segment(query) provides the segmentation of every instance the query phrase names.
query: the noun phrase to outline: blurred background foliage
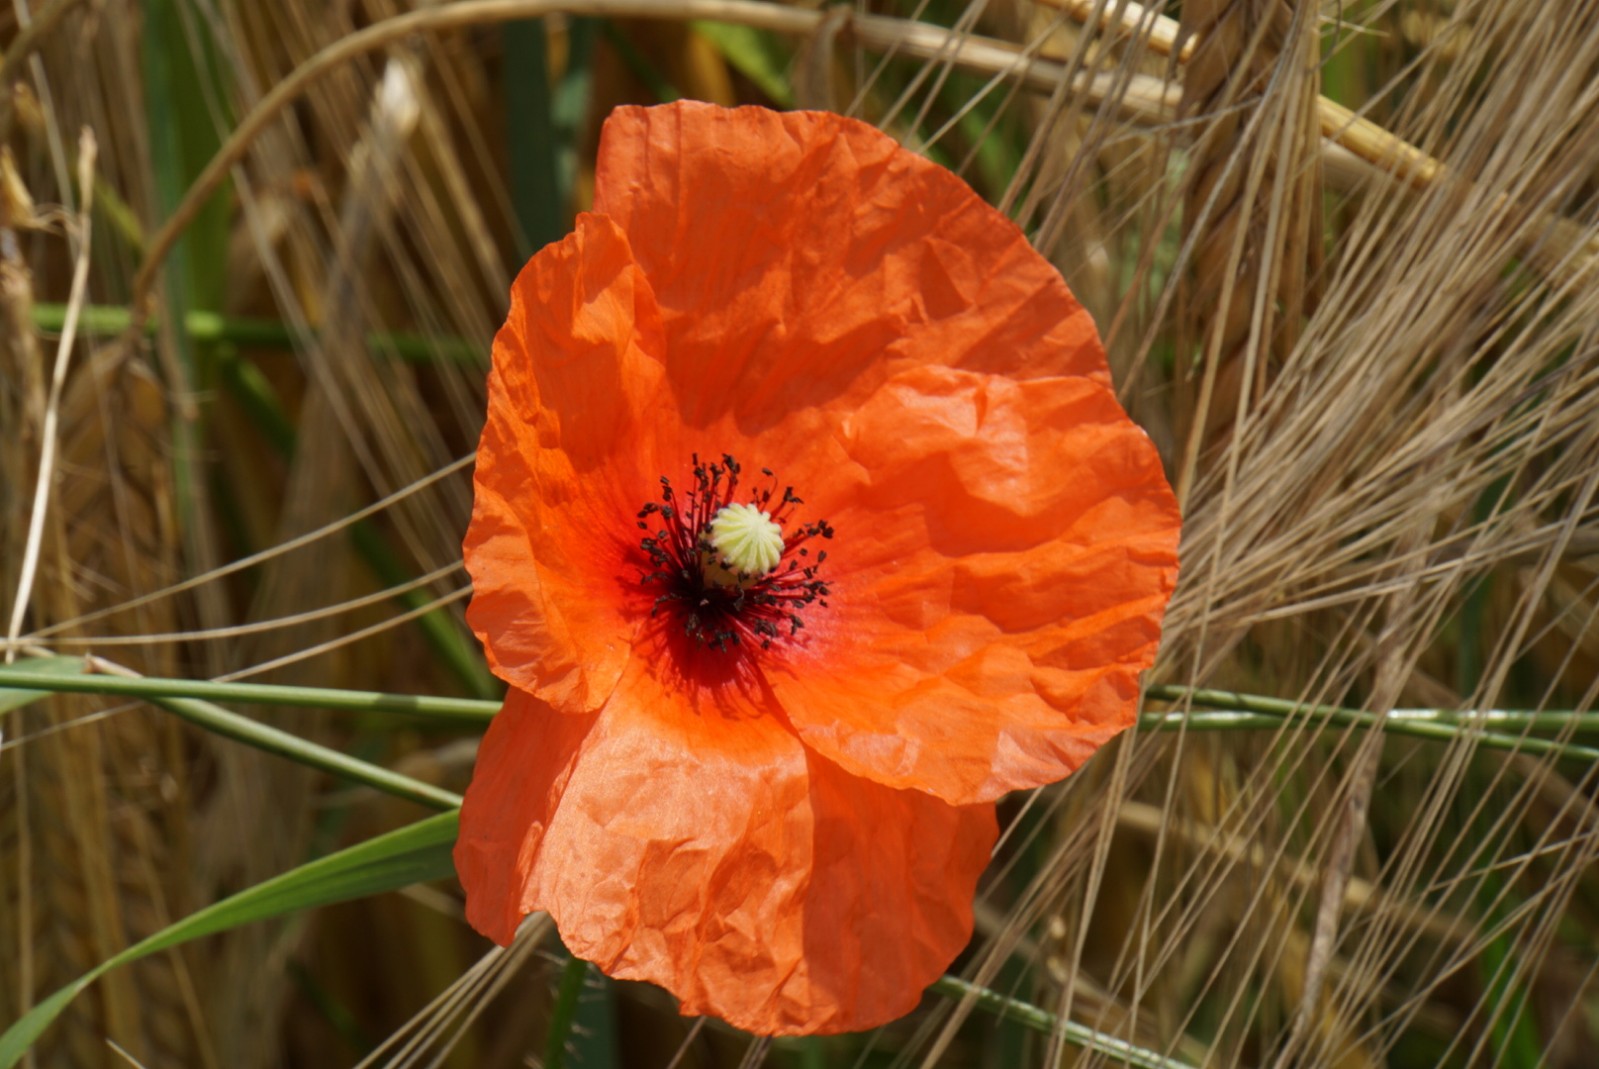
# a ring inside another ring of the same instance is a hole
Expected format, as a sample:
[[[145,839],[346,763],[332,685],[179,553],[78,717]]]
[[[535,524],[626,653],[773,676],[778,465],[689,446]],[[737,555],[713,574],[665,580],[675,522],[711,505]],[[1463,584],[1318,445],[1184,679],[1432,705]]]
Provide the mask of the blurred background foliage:
[[[836,7],[716,1],[406,3],[402,0],[15,0],[0,12],[0,539],[0,592],[20,654],[91,654],[145,675],[290,683],[493,699],[498,692],[460,615],[469,589],[459,561],[489,345],[517,267],[589,203],[598,123],[615,104],[688,98],[850,112],[952,168],[1023,227],[1097,317],[1125,404],[1160,446],[1186,509],[1184,571],[1155,684],[1214,687],[1384,713],[1404,707],[1558,712],[1519,732],[1563,742],[1587,727],[1599,671],[1599,411],[1595,269],[1599,241],[1599,5],[1479,0],[1155,0],[877,0]],[[1122,738],[1069,782],[1005,802],[1007,834],[978,904],[978,932],[955,971],[1048,1012],[1192,1065],[1587,1066],[1599,1055],[1599,830],[1593,761],[1538,749],[1485,750],[1470,722],[1427,741],[1364,730],[1299,711],[1252,730],[1142,732]],[[940,991],[909,1019],[870,1035],[769,1043],[676,1016],[663,993],[568,967],[549,926],[532,921],[509,952],[492,951],[462,923],[458,888],[447,878],[210,936],[108,973],[72,1004],[28,1056],[37,1066],[534,1065],[1010,1066],[1114,1063]],[[7,709],[0,752],[0,996],[4,1020],[190,912],[331,852],[420,819],[427,811],[126,699],[64,694]],[[258,721],[451,792],[465,789],[477,730],[387,714],[253,706]],[[33,528],[41,466],[50,508]],[[1150,708],[1188,710],[1180,688]]]

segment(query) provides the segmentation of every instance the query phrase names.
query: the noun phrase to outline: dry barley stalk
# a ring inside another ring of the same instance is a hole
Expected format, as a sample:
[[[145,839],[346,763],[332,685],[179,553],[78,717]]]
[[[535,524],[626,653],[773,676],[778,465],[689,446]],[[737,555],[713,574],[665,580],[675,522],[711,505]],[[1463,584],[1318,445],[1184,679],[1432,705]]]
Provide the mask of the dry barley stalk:
[[[1316,3],[1301,0],[1199,0],[1183,4],[1181,28],[1194,43],[1182,74],[1181,117],[1193,123],[1184,196],[1183,229],[1192,251],[1180,313],[1179,365],[1187,373],[1192,355],[1201,354],[1196,375],[1181,374],[1178,381],[1188,387],[1187,440],[1179,471],[1179,497],[1188,499],[1200,453],[1231,426],[1237,413],[1259,401],[1277,365],[1297,339],[1303,317],[1312,306],[1321,260],[1319,86],[1319,44]]]
[[[20,387],[5,391],[0,421],[12,434],[4,455],[6,494],[0,519],[5,608],[27,630],[74,620],[85,610],[170,581],[174,568],[165,400],[143,361],[126,351],[70,342],[42,346],[29,314],[35,286],[74,272],[73,305],[97,289],[99,274],[89,271],[89,205],[102,182],[117,182],[127,163],[114,136],[100,144],[101,167],[94,168],[96,139],[64,133],[98,126],[95,97],[83,92],[82,48],[108,61],[116,45],[81,18],[55,19],[72,5],[58,2],[27,36],[31,93],[3,85],[25,166],[13,169],[6,155],[0,343],[0,381]],[[5,939],[0,968],[7,1017],[193,908],[184,832],[190,801],[182,773],[199,755],[169,721],[145,711],[95,718],[106,702],[58,697],[7,715],[0,778],[8,795],[0,841],[0,932]],[[154,1063],[210,1065],[187,960],[170,954],[112,976],[73,1008],[36,1050],[38,1065],[126,1065],[104,1042],[108,1035],[135,1057]],[[172,614],[158,609],[124,618],[112,630],[127,636],[179,626]],[[147,671],[175,671],[171,658],[155,652],[139,662]],[[31,545],[39,566],[31,584],[17,572]],[[26,190],[65,207],[33,211]],[[115,259],[99,248],[94,264]]]

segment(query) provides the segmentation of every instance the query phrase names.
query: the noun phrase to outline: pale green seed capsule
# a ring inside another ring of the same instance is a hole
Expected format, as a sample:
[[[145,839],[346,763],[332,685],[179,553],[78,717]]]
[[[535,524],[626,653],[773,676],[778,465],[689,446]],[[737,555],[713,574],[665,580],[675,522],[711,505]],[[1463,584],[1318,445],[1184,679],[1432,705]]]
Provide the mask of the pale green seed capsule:
[[[761,577],[777,566],[782,557],[784,542],[780,525],[772,521],[769,513],[749,504],[733,504],[722,508],[713,517],[709,531],[709,542],[716,555],[739,580]]]

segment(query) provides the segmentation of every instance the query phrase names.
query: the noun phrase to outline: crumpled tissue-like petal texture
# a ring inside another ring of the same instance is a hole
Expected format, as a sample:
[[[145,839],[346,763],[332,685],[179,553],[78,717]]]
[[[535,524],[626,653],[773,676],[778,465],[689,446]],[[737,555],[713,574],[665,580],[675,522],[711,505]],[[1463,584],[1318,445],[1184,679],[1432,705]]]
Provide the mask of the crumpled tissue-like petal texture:
[[[472,924],[503,943],[530,910],[548,909],[570,948],[614,976],[653,980],[675,993],[686,1013],[712,1013],[756,1033],[828,1032],[873,1027],[907,1011],[968,938],[972,892],[995,836],[993,799],[1066,776],[1131,720],[1177,572],[1178,512],[1153,446],[1117,404],[1093,322],[1018,229],[953,176],[863,124],[834,115],[683,104],[614,112],[602,135],[594,208],[569,238],[540,252],[514,283],[511,317],[497,339],[465,558],[476,588],[468,617],[512,694],[485,736],[455,852]],[[764,649],[713,650],[692,636],[673,605],[660,612],[634,518],[665,477],[684,487],[694,454],[770,468],[806,502],[793,521],[830,520],[826,603],[807,607],[803,630]]]
[[[960,805],[1059,780],[1135,717],[1139,675],[1156,656],[1160,617],[1175,581],[1177,513],[1157,457],[1106,387],[1088,377],[1019,380],[934,366],[901,371],[839,423],[848,469],[864,476],[828,514],[840,532],[827,631],[800,656],[774,663],[769,682],[804,740],[851,771],[894,787],[917,787]]]
[[[623,561],[637,539],[631,518],[660,469],[647,444],[660,437],[651,398],[660,390],[659,335],[658,319],[648,285],[632,260],[626,236],[609,220],[586,214],[569,237],[543,250],[529,262],[513,285],[511,311],[494,344],[488,410],[474,476],[474,509],[464,558],[475,587],[467,618],[484,644],[490,665],[503,679],[565,711],[588,712],[604,702],[630,655],[638,613],[620,584],[634,570]]]
[[[665,371],[681,425],[747,460],[771,465],[840,531],[827,576],[837,585],[827,616],[807,621],[808,643],[768,660],[772,683],[802,738],[850,770],[895,787],[918,787],[959,805],[1058,780],[1136,717],[1137,675],[1154,661],[1162,613],[1176,581],[1179,514],[1153,447],[1116,402],[1094,326],[1056,272],[1009,222],[949,172],[904,150],[876,129],[835,115],[684,106],[617,109],[602,138],[596,208],[624,226],[661,309]]]
[[[701,426],[730,411],[741,428],[752,433],[801,410],[833,402],[847,407],[904,367],[940,364],[1019,377],[1074,375],[1110,382],[1093,321],[1018,228],[956,177],[864,123],[818,112],[777,113],[757,108],[725,109],[687,102],[664,108],[619,107],[606,121],[597,167],[595,210],[621,225],[660,303],[668,377],[682,422]]]
[[[684,1014],[713,1013],[741,1028],[765,1034],[851,1031],[871,1027],[907,1013],[971,935],[971,897],[997,833],[992,806],[950,807],[920,792],[892,790],[848,774],[804,747],[776,716],[730,719],[717,711],[684,718],[648,671],[629,672],[603,713],[563,717],[517,691],[490,726],[464,810],[456,863],[468,895],[468,920],[500,943],[508,942],[522,917],[537,908],[550,911],[569,950],[618,978],[655,981],[679,996]]]

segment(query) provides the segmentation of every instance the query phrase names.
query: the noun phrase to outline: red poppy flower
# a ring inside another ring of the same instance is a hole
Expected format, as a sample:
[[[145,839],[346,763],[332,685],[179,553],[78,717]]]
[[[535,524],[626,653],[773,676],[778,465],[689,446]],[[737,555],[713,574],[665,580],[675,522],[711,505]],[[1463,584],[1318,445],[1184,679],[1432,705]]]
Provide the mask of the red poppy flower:
[[[547,909],[569,948],[615,977],[655,981],[679,997],[684,1013],[711,1013],[754,1033],[834,1032],[872,1027],[907,1012],[970,938],[972,892],[996,837],[995,798],[1063,778],[1134,718],[1139,673],[1151,663],[1175,574],[1179,516],[1153,447],[1117,405],[1092,321],[1014,226],[955,177],[864,124],[833,115],[685,104],[614,112],[602,132],[595,211],[531,260],[514,284],[510,317],[496,339],[465,559],[476,586],[468,617],[511,694],[483,741],[455,853],[472,925],[504,944],[528,912]]]

